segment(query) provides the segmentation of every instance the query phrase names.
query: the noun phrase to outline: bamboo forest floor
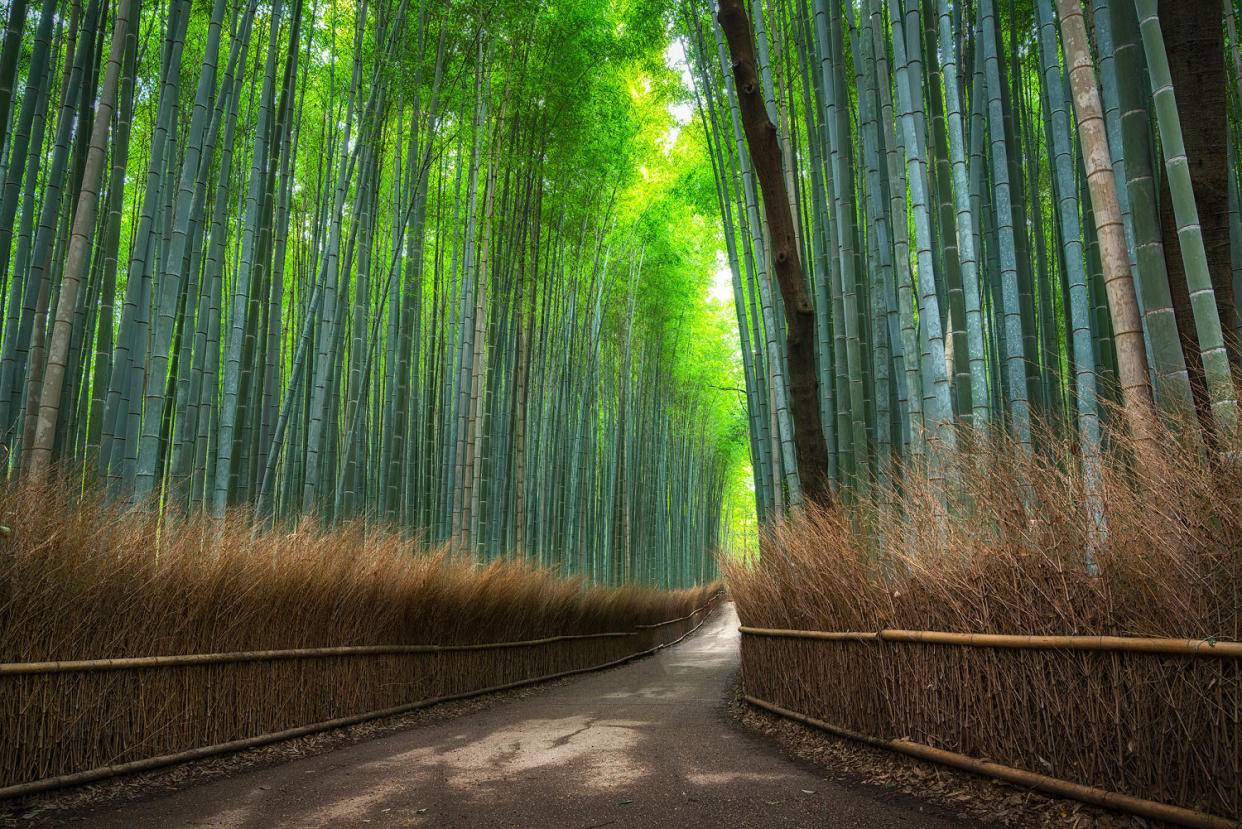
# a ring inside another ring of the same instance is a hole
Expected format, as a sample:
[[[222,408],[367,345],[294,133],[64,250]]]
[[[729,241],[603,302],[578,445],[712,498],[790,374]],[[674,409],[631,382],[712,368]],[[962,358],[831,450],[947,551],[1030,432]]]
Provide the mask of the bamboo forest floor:
[[[197,783],[191,775],[177,792],[142,793],[126,803],[116,799],[85,811],[43,811],[27,823],[109,827],[432,826],[471,827],[726,826],[739,827],[818,826],[936,827],[963,824],[951,812],[892,789],[826,780],[824,771],[784,756],[776,743],[740,726],[729,717],[725,706],[738,665],[737,619],[731,604],[716,612],[694,636],[655,655],[618,668],[559,683],[457,717],[385,734],[320,754]]]

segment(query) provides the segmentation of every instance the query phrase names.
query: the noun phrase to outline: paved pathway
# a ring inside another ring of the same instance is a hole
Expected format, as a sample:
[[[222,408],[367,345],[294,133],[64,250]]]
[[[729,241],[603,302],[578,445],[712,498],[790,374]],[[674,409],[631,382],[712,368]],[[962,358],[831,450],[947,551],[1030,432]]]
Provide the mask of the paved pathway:
[[[191,787],[173,794],[97,811],[74,824],[107,827],[217,827],[265,829],[276,826],[425,827],[711,827],[950,826],[951,822],[920,813],[918,803],[903,797],[886,798],[879,790],[830,784],[812,770],[783,758],[776,747],[737,728],[724,715],[722,697],[738,662],[737,620],[731,605],[725,605],[691,638],[650,657],[460,718],[404,731],[320,755]]]

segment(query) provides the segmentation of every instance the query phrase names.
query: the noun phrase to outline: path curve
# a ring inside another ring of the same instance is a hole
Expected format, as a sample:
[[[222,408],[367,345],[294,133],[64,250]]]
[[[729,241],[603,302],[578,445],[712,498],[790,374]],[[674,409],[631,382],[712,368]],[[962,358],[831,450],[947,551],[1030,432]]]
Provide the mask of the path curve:
[[[832,784],[810,769],[783,758],[776,747],[739,729],[726,718],[722,698],[738,663],[737,617],[730,603],[717,610],[694,636],[653,656],[456,719],[407,730],[323,754],[198,785],[170,794],[79,815],[74,825],[133,828],[193,826],[244,829],[279,826],[574,827],[805,827],[809,826],[946,827],[954,822],[922,813],[918,802],[904,797],[885,798],[878,790]]]

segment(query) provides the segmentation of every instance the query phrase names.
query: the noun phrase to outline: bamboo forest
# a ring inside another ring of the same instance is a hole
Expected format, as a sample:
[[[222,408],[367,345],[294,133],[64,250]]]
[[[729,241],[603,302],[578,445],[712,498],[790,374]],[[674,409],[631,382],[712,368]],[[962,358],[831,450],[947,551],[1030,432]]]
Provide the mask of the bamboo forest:
[[[2,258],[6,272],[3,419],[13,470],[37,475],[54,461],[80,466],[83,482],[138,501],[158,495],[165,509],[223,510],[242,503],[264,517],[315,513],[330,521],[367,514],[494,557],[515,547],[602,581],[696,582],[709,574],[740,404],[703,385],[729,385],[731,350],[724,326],[695,292],[710,274],[716,230],[702,214],[711,174],[689,162],[703,153],[689,138],[665,149],[669,71],[662,65],[663,21],[634,19],[625,39],[605,9],[466,6],[216,3],[206,10],[187,1],[164,6],[44,3],[38,13],[14,4],[7,34],[5,227]],[[608,72],[586,72],[599,59]]]
[[[712,642],[702,675],[742,727],[870,746],[956,767],[943,797],[897,780],[956,820],[1002,821],[1001,797],[952,781],[982,774],[1047,797],[1021,806],[1021,825],[1113,826],[1110,809],[1161,822],[1214,827],[1242,817],[1242,431],[1238,430],[1242,343],[1242,11],[1233,0],[3,0],[0,4],[0,537],[0,735],[0,788],[0,805],[95,780],[232,751],[644,659],[560,689],[586,707],[617,695],[567,690],[634,674],[634,698],[679,694],[638,675]],[[814,807],[812,776],[783,796],[754,794],[755,826],[885,822],[873,798]],[[500,813],[441,812],[426,825],[584,825],[578,813],[523,811],[546,796],[504,778]],[[750,779],[745,752],[700,722],[701,765],[646,772],[663,780]],[[727,825],[719,782],[680,789],[690,825]],[[601,821],[620,805],[650,824],[638,796],[601,783]],[[668,739],[688,721],[667,720],[644,739]],[[861,777],[882,783],[890,772],[858,760]]]

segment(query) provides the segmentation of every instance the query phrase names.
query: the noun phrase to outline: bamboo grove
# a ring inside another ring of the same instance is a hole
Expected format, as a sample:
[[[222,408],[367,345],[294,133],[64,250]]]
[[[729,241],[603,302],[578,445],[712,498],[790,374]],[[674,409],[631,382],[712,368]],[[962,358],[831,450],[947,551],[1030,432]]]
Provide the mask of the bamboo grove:
[[[705,379],[727,362],[727,338],[704,322],[694,276],[709,236],[676,174],[646,177],[644,166],[662,163],[651,112],[668,114],[642,92],[662,85],[665,21],[639,4],[502,4],[415,0],[37,0],[11,0],[0,58],[0,123],[4,123],[0,212],[0,423],[12,475],[74,474],[80,485],[167,510],[251,509],[259,520],[368,518],[491,558],[517,550],[538,564],[606,583],[645,582],[673,588],[713,578],[733,429]],[[681,236],[660,229],[670,215],[684,219]]]
[[[760,97],[779,152],[778,191],[789,202],[812,311],[818,411],[834,498],[901,486],[896,469],[923,469],[935,479],[963,436],[1000,427],[1022,448],[1071,437],[1088,486],[1114,427],[1150,441],[1162,418],[1197,417],[1200,447],[1213,445],[1237,426],[1238,328],[1234,294],[1242,269],[1237,170],[1242,63],[1237,44],[1237,13],[1231,3],[1140,0],[906,0],[779,0],[712,4],[683,0],[678,17],[704,131],[709,137],[742,343],[758,512],[772,517],[803,499],[795,444],[797,383],[779,261],[757,152],[744,127],[746,95]],[[722,24],[729,14],[753,49],[754,79],[737,88],[744,63]]]

